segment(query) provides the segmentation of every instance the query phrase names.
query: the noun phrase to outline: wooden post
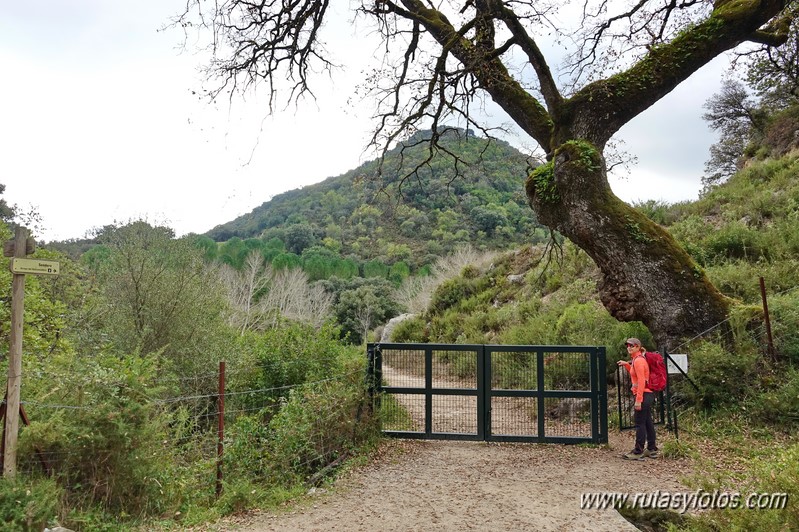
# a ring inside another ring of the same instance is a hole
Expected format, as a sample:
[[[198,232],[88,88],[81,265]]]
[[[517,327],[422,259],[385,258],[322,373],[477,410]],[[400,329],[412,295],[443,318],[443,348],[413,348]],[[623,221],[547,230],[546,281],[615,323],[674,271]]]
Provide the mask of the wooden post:
[[[218,406],[218,435],[217,458],[217,468],[216,493],[217,499],[221,494],[222,490],[223,472],[222,464],[223,466],[224,434],[224,403],[225,381],[225,361],[220,361],[219,366],[219,383]]]
[[[5,422],[3,474],[4,478],[11,479],[16,476],[16,462],[19,421],[22,365],[21,361],[22,355],[25,275],[14,273],[12,280],[11,326],[9,352],[7,399]],[[24,258],[26,253],[28,230],[23,227],[17,227],[15,232],[14,249],[14,258]]]
[[[776,362],[776,353],[774,348],[768,307],[766,293],[764,278],[761,276],[759,280],[763,305],[768,344],[768,352],[772,359],[772,360]]]

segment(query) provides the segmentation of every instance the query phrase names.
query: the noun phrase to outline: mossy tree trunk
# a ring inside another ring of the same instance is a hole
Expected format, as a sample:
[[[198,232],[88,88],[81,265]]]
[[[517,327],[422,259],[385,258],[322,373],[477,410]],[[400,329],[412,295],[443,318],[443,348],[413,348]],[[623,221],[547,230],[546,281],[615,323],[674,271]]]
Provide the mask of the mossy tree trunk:
[[[724,320],[728,310],[728,300],[715,289],[702,270],[681,247],[668,232],[614,195],[607,181],[605,163],[599,151],[585,141],[569,141],[556,150],[552,162],[535,169],[526,182],[527,195],[541,222],[563,234],[588,253],[604,274],[599,286],[601,300],[612,315],[622,321],[641,321],[651,330],[660,349],[676,347],[682,338],[702,332]]]

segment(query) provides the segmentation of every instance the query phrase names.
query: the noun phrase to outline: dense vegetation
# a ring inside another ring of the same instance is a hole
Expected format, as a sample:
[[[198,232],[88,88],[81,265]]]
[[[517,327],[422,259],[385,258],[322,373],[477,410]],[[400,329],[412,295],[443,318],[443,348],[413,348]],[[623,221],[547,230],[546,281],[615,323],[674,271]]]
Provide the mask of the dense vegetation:
[[[466,244],[489,249],[506,249],[510,246],[544,239],[547,233],[536,224],[534,214],[527,205],[522,184],[530,163],[518,150],[501,141],[491,142],[460,130],[445,135],[441,142],[443,149],[436,151],[431,159],[427,146],[417,143],[430,132],[420,132],[390,152],[384,161],[371,161],[347,173],[304,188],[278,195],[246,215],[212,229],[205,236],[223,244],[216,254],[222,261],[235,264],[243,260],[242,251],[257,244],[250,239],[260,239],[267,260],[275,264],[302,264],[312,280],[331,277],[372,276],[402,278],[404,268],[413,272]],[[459,158],[461,175],[456,178],[454,157]],[[214,247],[205,242],[212,256]]]
[[[32,423],[20,432],[17,481],[0,481],[0,511],[5,529],[39,530],[56,522],[77,530],[114,530],[164,518],[181,526],[204,521],[264,501],[281,501],[305,490],[308,482],[316,483],[376,435],[363,381],[364,362],[362,352],[339,341],[339,331],[329,322],[313,324],[278,313],[270,326],[257,331],[236,327],[232,294],[218,268],[210,267],[191,238],[176,239],[171,229],[136,222],[105,230],[98,244],[76,261],[47,249],[36,250],[36,256],[61,261],[61,275],[56,278],[26,276],[22,401]],[[215,496],[217,424],[220,405],[218,373],[221,360],[226,362],[224,483],[220,497]],[[9,258],[0,259],[0,283],[10,290]],[[292,301],[308,294],[301,291],[282,298],[287,308],[296,308]],[[0,239],[11,237],[8,227],[0,221]],[[0,338],[7,352],[9,333],[7,327]],[[0,308],[8,324],[8,296]]]

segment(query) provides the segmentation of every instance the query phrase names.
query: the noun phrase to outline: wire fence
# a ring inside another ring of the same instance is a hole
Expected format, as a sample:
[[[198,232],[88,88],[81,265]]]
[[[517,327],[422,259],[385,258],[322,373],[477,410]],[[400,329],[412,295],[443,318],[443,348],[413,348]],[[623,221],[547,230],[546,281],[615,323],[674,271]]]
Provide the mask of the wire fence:
[[[92,399],[76,401],[74,390],[34,400],[23,400],[20,405],[33,420],[29,427],[21,427],[20,444],[17,453],[18,474],[33,477],[45,474],[56,479],[63,489],[76,493],[92,492],[91,497],[107,503],[102,491],[112,492],[116,475],[130,474],[142,464],[155,461],[179,474],[181,485],[210,499],[219,496],[223,482],[235,481],[235,475],[257,477],[268,469],[290,473],[311,483],[337,465],[357,447],[360,434],[368,430],[370,415],[364,368],[359,367],[332,375],[293,384],[270,386],[243,386],[247,382],[256,382],[264,368],[239,368],[198,375],[158,377],[147,383],[150,389],[164,383],[201,382],[198,393],[128,397],[116,404],[109,404],[108,397],[117,398],[119,383],[95,382]],[[301,414],[280,423],[270,423],[287,404]],[[71,428],[59,437],[56,420],[71,420]],[[162,487],[164,479],[155,474],[140,481]],[[85,434],[73,429],[84,421]],[[339,398],[342,389],[346,389],[349,400]],[[281,441],[286,443],[287,449],[274,450]],[[125,422],[132,426],[128,434],[122,431]],[[163,453],[159,461],[148,454]],[[229,376],[247,377],[230,381]],[[270,438],[276,443],[268,450]]]
[[[742,306],[733,310],[729,317],[696,335],[667,350],[668,355],[687,354],[688,372],[675,371],[669,375],[669,383],[667,403],[660,411],[660,415],[671,430],[679,434],[677,418],[678,413],[719,402],[719,398],[725,397],[731,400],[744,400],[748,389],[762,382],[781,384],[768,376],[779,368],[794,365],[799,361],[799,307],[796,303],[799,287],[793,287],[767,295],[761,280],[762,300],[760,305]],[[707,366],[716,365],[709,373]]]

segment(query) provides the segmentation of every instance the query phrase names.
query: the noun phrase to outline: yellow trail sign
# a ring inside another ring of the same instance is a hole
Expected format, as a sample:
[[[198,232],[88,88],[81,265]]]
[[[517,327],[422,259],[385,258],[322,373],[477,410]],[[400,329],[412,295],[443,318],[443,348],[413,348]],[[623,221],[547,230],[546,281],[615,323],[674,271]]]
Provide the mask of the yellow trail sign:
[[[11,272],[17,274],[53,275],[59,275],[60,269],[60,263],[57,261],[52,261],[35,259],[17,258],[16,257],[11,259],[10,268]]]

